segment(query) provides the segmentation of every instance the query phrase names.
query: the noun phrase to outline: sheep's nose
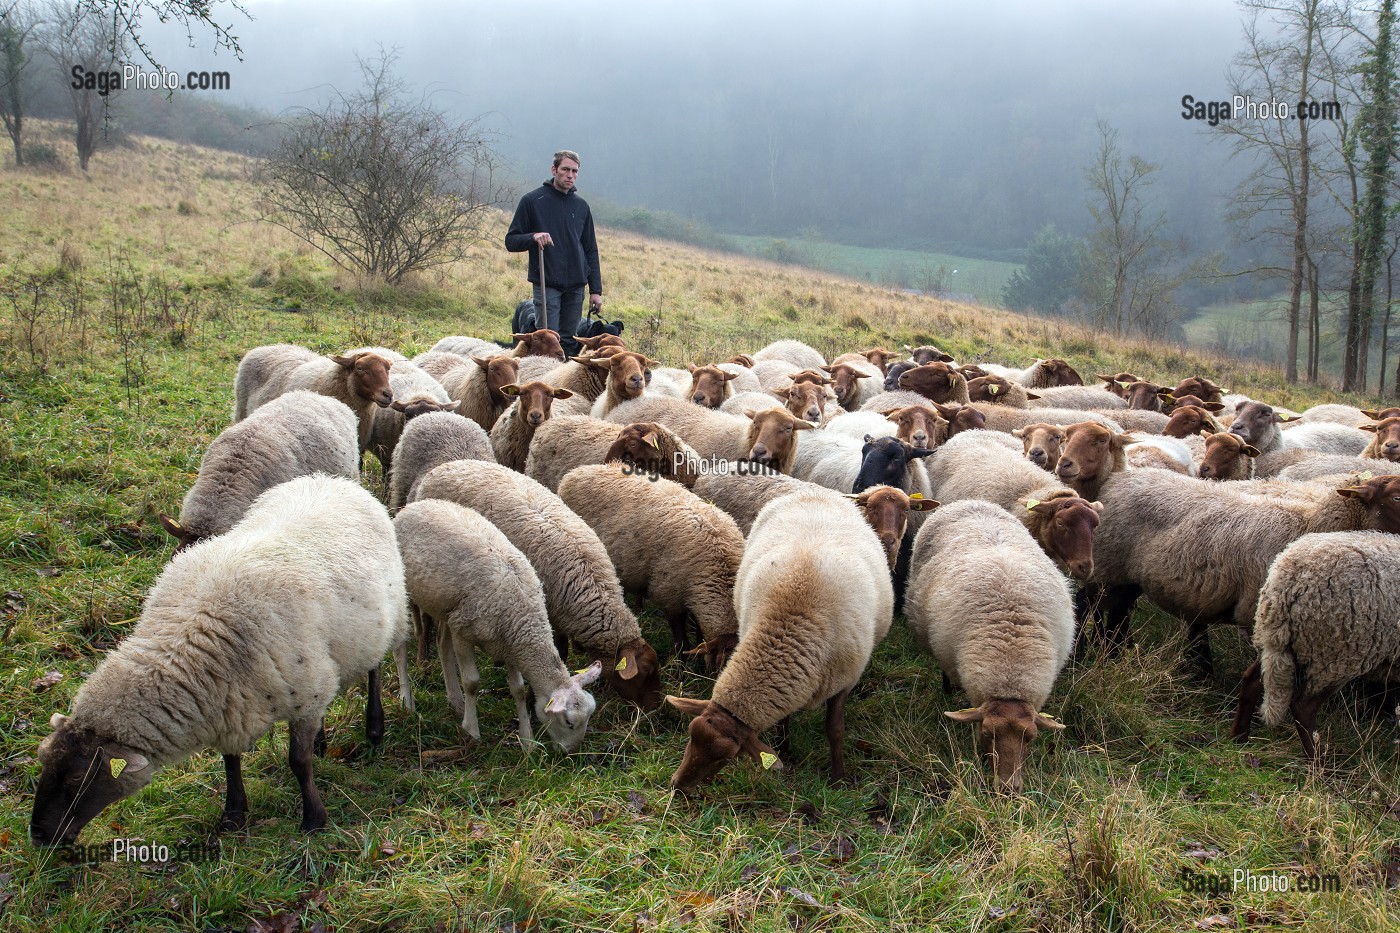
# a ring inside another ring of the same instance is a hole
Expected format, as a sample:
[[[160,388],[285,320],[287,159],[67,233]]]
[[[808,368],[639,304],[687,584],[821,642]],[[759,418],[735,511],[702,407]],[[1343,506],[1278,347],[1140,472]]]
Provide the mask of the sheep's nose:
[[[544,418],[540,412],[533,412],[529,414],[528,419],[531,424],[537,425],[541,423]]]
[[[761,443],[754,446],[751,452],[751,457],[754,459],[764,459],[769,455],[766,447]]]
[[[814,407],[815,408],[808,408],[806,420],[815,423],[820,418],[820,410]]]
[[[1092,559],[1087,560],[1076,560],[1067,562],[1071,575],[1075,578],[1082,581],[1087,580],[1092,577],[1094,567]]]
[[[914,442],[915,446],[921,447],[925,447],[929,436],[924,432],[917,432],[912,435],[911,440]]]
[[[706,403],[706,399],[704,395],[700,393],[696,393],[692,399],[695,404],[703,405]]]
[[[1202,464],[1198,470],[1198,477],[1204,478],[1209,477],[1213,469],[1207,464]]]
[[[1038,464],[1043,463],[1046,458],[1046,454],[1044,450],[1039,448],[1033,448],[1028,455],[1030,460]]]

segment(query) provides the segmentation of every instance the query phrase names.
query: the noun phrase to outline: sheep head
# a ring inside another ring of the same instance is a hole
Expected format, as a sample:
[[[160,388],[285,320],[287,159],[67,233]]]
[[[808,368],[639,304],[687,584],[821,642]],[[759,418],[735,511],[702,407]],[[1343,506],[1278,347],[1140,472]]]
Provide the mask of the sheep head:
[[[1357,487],[1337,489],[1338,495],[1355,499],[1363,505],[1367,512],[1370,526],[1380,531],[1391,533],[1400,533],[1400,475],[1386,475],[1372,478]]]
[[[1379,421],[1394,417],[1400,417],[1400,407],[1389,407],[1384,409],[1374,410],[1362,410],[1362,413],[1372,420]]]
[[[1226,390],[1207,378],[1200,376],[1193,376],[1182,380],[1172,391],[1172,395],[1179,397],[1187,395],[1194,395],[1206,402],[1221,402],[1223,395]]]
[[[1086,499],[1096,498],[1100,488],[1112,473],[1125,471],[1127,465],[1124,449],[1135,441],[1131,436],[1115,432],[1106,426],[1095,422],[1081,422],[1065,427],[1065,440],[1055,472],[1057,477]]]
[[[861,510],[867,522],[871,526],[885,551],[890,568],[894,568],[902,541],[907,530],[907,518],[910,511],[931,512],[941,504],[936,500],[922,498],[921,493],[910,496],[898,489],[887,485],[879,485],[849,495]]]
[[[744,415],[752,420],[746,440],[744,459],[763,464],[780,473],[789,474],[797,444],[797,436],[795,432],[814,429],[812,424],[796,417],[786,409],[774,409],[759,411],[746,408]]]
[[[921,405],[882,410],[878,412],[897,425],[896,437],[915,447],[935,449],[945,442],[949,434],[949,422],[933,407]]]
[[[732,395],[731,381],[737,378],[739,374],[726,371],[715,365],[701,367],[691,363],[688,368],[692,376],[692,382],[688,395],[691,401],[700,406],[712,409],[718,409],[723,402]]]
[[[1060,732],[1065,726],[1047,715],[1037,711],[1027,702],[1011,699],[988,699],[981,706],[962,710],[945,712],[945,716],[955,721],[976,724],[979,750],[994,770],[997,787],[1011,793],[1020,793],[1023,785],[1022,772],[1032,742],[1042,728]]]
[[[984,429],[986,422],[986,414],[969,405],[948,405],[933,403],[933,408],[949,423],[947,437],[950,438],[964,431]]]
[[[519,358],[501,355],[484,359],[477,357],[472,358],[479,367],[484,370],[488,393],[492,403],[497,409],[503,409],[510,404],[512,398],[502,391],[505,386],[516,384],[519,377]]]
[[[659,671],[660,665],[656,652],[644,639],[638,638],[620,646],[616,652],[611,666],[607,671],[608,684],[624,699],[647,712],[660,706],[663,695],[661,688]]]
[[[887,373],[890,363],[899,358],[899,353],[879,347],[875,347],[857,352],[880,370],[882,375]]]
[[[553,691],[548,697],[536,696],[536,713],[551,738],[560,749],[566,753],[576,752],[583,742],[589,720],[596,708],[596,700],[585,689],[601,676],[602,666],[600,661],[595,660],[589,667],[572,675],[568,684]]]
[[[1053,473],[1057,468],[1066,436],[1063,426],[1043,423],[1034,423],[1012,431],[1012,435],[1022,440],[1023,452],[1028,460],[1041,468]]]
[[[1103,509],[1102,503],[1092,502],[1068,492],[1055,495],[1044,501],[1033,499],[1020,500],[1026,509],[1023,521],[1044,552],[1076,579],[1087,582],[1094,572],[1093,549],[1094,537]]]
[[[689,737],[681,765],[672,776],[671,785],[676,790],[687,791],[711,779],[730,761],[742,752],[772,770],[781,770],[783,766],[773,749],[758,739],[756,732],[723,707],[712,701],[667,696],[666,701],[682,712],[694,717],[689,727]]]
[[[454,402],[442,403],[429,396],[424,395],[404,400],[395,400],[391,406],[393,410],[403,415],[405,422],[424,414],[441,411],[453,411],[459,406]]]
[[[796,417],[812,424],[820,423],[823,405],[826,400],[825,384],[807,381],[795,382],[787,388],[776,390],[774,394],[785,402],[785,409]]]
[[[652,376],[650,367],[661,365],[656,361],[650,360],[643,354],[625,350],[617,350],[608,357],[590,357],[587,365],[608,372],[609,389],[619,399],[624,400],[637,398],[642,395]]]
[[[936,451],[926,448],[915,448],[895,437],[887,436],[876,438],[866,434],[861,453],[862,461],[851,491],[857,494],[872,486],[885,485],[903,489],[909,486],[907,472],[910,461],[932,455]]]
[[[604,347],[614,347],[627,350],[625,342],[619,335],[611,334],[602,334],[594,337],[575,336],[576,342],[588,350],[597,351]]]
[[[933,345],[924,345],[912,348],[906,345],[905,349],[910,352],[910,359],[917,365],[923,365],[930,362],[954,363],[955,361],[953,357]]]
[[[558,332],[544,327],[529,333],[519,334],[512,334],[512,339],[518,341],[512,353],[517,357],[536,355],[553,358],[565,363],[567,358],[562,347]]]
[[[1136,410],[1158,411],[1162,410],[1164,396],[1169,396],[1173,394],[1170,388],[1162,387],[1147,381],[1139,380],[1129,384],[1124,391],[1124,397],[1128,403],[1128,408]]]
[[[1097,378],[1104,382],[1104,389],[1121,398],[1126,398],[1126,387],[1136,382],[1142,381],[1140,377],[1125,371],[1110,375],[1098,374]]]
[[[69,717],[55,712],[50,722],[54,731],[39,744],[38,753],[41,768],[30,825],[31,841],[40,846],[68,845],[74,842],[82,828],[110,804],[132,795],[149,783],[155,770],[144,755],[111,739],[75,725]]]
[[[899,378],[899,387],[923,395],[935,402],[944,403],[951,401],[965,401],[966,387],[966,378],[946,363],[935,361],[915,367],[903,373]]]
[[[335,356],[330,358],[339,366],[349,371],[347,375],[348,388],[351,395],[374,403],[382,407],[388,407],[393,401],[390,379],[391,361],[373,352],[365,351],[348,356]]]
[[[1079,373],[1065,360],[1057,358],[1038,360],[1032,378],[1027,384],[1027,388],[1037,388],[1061,386],[1074,386],[1083,385],[1083,380]]]
[[[1216,433],[1216,423],[1208,409],[1194,405],[1176,405],[1173,410],[1161,433],[1165,436],[1181,439],[1192,435]]]
[[[1400,462],[1400,415],[1360,425],[1359,428],[1364,431],[1375,433],[1376,437],[1372,440],[1363,453],[1363,456],[1395,462]]]
[[[1247,442],[1257,444],[1272,430],[1272,426],[1297,420],[1297,417],[1278,413],[1270,406],[1262,402],[1252,401],[1241,401],[1236,407],[1235,416],[1228,431],[1238,436]]]
[[[920,364],[907,360],[892,363],[886,371],[883,389],[887,391],[896,391],[901,388],[900,379],[904,373],[915,368]]]
[[[1260,451],[1234,432],[1211,434],[1205,438],[1206,452],[1198,468],[1198,475],[1200,479],[1220,481],[1249,479],[1253,474],[1253,458],[1260,456]]]
[[[834,366],[824,366],[819,368],[831,375],[831,383],[838,402],[845,405],[853,400],[858,390],[857,384],[858,380],[870,378],[871,374],[857,369],[847,363],[841,363]]]
[[[532,428],[537,427],[549,419],[552,403],[556,399],[566,399],[574,396],[570,390],[554,387],[542,381],[533,381],[522,385],[505,386],[502,390],[506,395],[515,398],[517,410],[516,417]]]

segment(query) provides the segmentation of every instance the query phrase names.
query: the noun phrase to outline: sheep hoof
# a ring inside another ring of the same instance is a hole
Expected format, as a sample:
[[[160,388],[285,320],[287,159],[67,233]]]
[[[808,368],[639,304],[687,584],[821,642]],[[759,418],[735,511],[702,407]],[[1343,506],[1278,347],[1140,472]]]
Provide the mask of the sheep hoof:
[[[226,811],[222,812],[218,822],[217,832],[239,832],[246,828],[248,817],[247,811]]]
[[[326,820],[322,819],[318,821],[309,821],[303,820],[300,828],[302,832],[309,835],[318,833],[324,829]]]

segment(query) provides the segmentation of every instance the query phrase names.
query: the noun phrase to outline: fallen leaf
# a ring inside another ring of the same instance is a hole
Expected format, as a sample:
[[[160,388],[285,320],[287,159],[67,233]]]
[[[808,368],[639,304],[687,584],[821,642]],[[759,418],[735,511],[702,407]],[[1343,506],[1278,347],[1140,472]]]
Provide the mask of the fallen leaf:
[[[745,865],[741,872],[740,882],[745,883],[749,881],[754,877],[759,874],[761,869],[755,864]]]
[[[802,904],[812,907],[820,908],[824,906],[811,895],[794,887],[783,887],[782,891]]]
[[[459,761],[469,756],[469,750],[465,748],[453,748],[451,749],[434,749],[426,750],[420,753],[420,768],[428,769]]]
[[[80,654],[74,649],[67,645],[60,645],[54,648],[55,653],[69,660],[77,660]]]
[[[41,576],[50,578],[58,576],[60,572],[59,568],[51,567],[46,567],[37,569],[36,573]]]
[[[634,790],[629,790],[626,795],[629,806],[639,815],[646,815],[648,812],[646,801],[642,794]]]
[[[58,671],[51,671],[31,682],[31,688],[37,692],[41,692],[57,684],[63,679],[63,675]]]
[[[811,823],[817,823],[821,821],[822,817],[822,813],[809,801],[805,801],[798,807],[798,811],[806,822]]]
[[[1250,755],[1246,755],[1244,760],[1247,765],[1252,768],[1259,768],[1262,762],[1260,758],[1252,754]]]
[[[1216,859],[1222,854],[1220,849],[1213,847],[1206,847],[1200,843],[1187,841],[1182,843],[1184,847],[1182,855],[1188,858],[1194,858],[1202,862]]]
[[[633,919],[632,928],[633,933],[639,933],[639,931],[656,926],[656,921],[652,918],[648,912],[644,911]]]
[[[1231,927],[1235,927],[1235,921],[1231,916],[1223,914],[1219,914],[1206,917],[1196,922],[1194,928],[1198,930],[1208,930]]]
[[[467,825],[467,834],[472,838],[480,838],[484,837],[487,831],[488,827],[485,823],[472,820]]]
[[[16,591],[6,591],[3,595],[5,602],[5,608],[6,614],[17,613],[21,611],[25,608],[26,602],[24,595],[20,592]]]
[[[611,812],[603,808],[590,808],[584,822],[587,827],[595,827],[610,820],[611,816]]]
[[[0,832],[0,847],[7,846],[11,837],[11,832],[7,829]]]
[[[1014,907],[1006,909],[996,906],[990,906],[988,912],[989,919],[993,921],[1001,921],[1015,916],[1018,912],[1020,908]]]
[[[796,865],[801,862],[801,851],[799,846],[795,843],[790,843],[783,848],[783,854],[790,864]]]
[[[285,911],[264,919],[256,920],[246,928],[249,933],[299,933],[301,926],[300,916]]]
[[[853,839],[848,836],[839,835],[832,840],[827,850],[828,856],[838,863],[844,862],[854,858],[857,853],[857,848]]]
[[[689,891],[680,894],[677,898],[677,902],[685,906],[701,908],[709,906],[715,903],[717,899],[705,892]]]

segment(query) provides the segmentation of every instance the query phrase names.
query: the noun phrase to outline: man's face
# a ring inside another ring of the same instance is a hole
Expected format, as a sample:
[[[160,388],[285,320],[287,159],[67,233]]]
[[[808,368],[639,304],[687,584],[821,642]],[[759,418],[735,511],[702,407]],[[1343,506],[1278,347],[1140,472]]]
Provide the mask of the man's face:
[[[580,164],[572,159],[564,158],[560,164],[552,168],[553,184],[559,190],[565,192],[572,190],[575,186]]]

